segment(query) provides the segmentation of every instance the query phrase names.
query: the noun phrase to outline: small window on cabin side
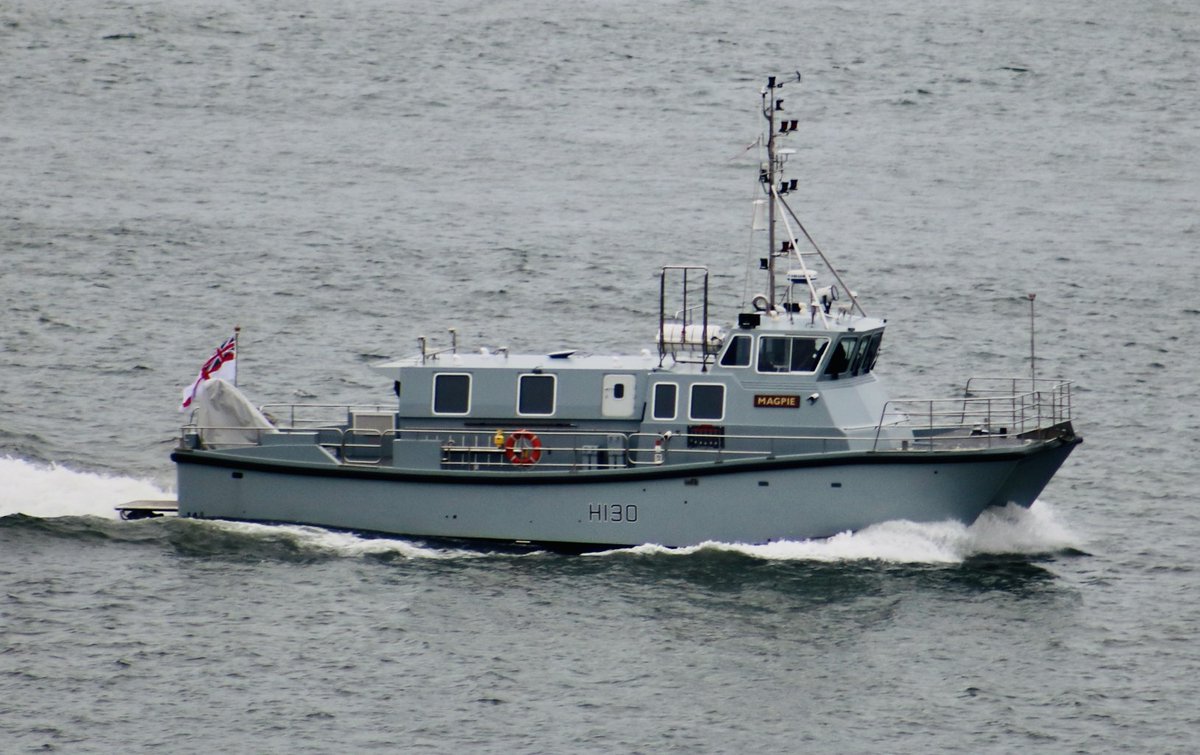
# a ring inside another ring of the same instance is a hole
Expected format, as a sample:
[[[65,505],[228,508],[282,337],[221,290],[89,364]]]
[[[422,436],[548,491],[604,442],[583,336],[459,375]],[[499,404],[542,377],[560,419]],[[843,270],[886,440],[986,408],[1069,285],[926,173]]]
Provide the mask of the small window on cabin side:
[[[555,394],[556,380],[554,375],[523,375],[519,377],[518,414],[523,415],[553,415],[555,408]]]
[[[725,389],[724,385],[698,384],[691,386],[690,416],[691,420],[722,420],[724,416],[724,403]]]
[[[824,374],[835,377],[847,371],[852,362],[858,340],[856,337],[849,337],[838,340]]]
[[[617,382],[613,386],[613,398],[617,400],[623,399],[625,395],[625,384]]]
[[[790,364],[792,372],[814,372],[817,368],[828,344],[828,340],[803,337],[791,338],[791,357]]]
[[[653,417],[657,420],[674,420],[677,414],[676,404],[677,398],[677,385],[672,383],[657,383],[654,389],[654,396]]]
[[[757,368],[759,372],[785,372],[789,370],[790,356],[790,339],[786,337],[777,337],[772,336],[760,338],[758,363]]]
[[[470,405],[470,392],[471,376],[467,374],[437,374],[434,379],[433,414],[468,414]]]
[[[738,367],[745,367],[750,365],[751,359],[752,337],[747,335],[737,335],[732,338],[723,355],[720,362],[721,366]]]

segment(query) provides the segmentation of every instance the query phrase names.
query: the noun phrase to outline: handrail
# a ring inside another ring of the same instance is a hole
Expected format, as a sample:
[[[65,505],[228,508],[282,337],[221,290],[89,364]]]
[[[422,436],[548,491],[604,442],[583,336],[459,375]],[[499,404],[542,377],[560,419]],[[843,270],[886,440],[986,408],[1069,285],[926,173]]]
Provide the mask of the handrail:
[[[908,425],[914,427],[919,420],[930,446],[936,440],[961,439],[946,432],[967,427],[972,427],[972,437],[987,437],[990,446],[992,438],[1022,435],[1071,421],[1071,381],[1052,379],[973,377],[967,382],[962,399],[895,399],[885,402],[875,434],[876,443],[872,450],[878,450],[878,443],[889,414],[904,418],[890,426]],[[1016,389],[1021,382],[1030,382],[1034,390],[1021,393]],[[992,387],[987,383],[994,383],[999,387]],[[1004,391],[1004,382],[1010,390]]]
[[[877,423],[813,433],[761,434],[654,432],[533,428],[541,441],[542,457],[536,465],[518,465],[514,468],[612,468],[801,455],[848,451],[873,453],[971,449],[999,446],[1019,447],[1033,442],[1040,432],[1070,422],[1073,408],[1070,381],[1039,379],[1031,383],[1038,390],[1017,392],[1030,378],[975,377],[967,382],[962,398],[891,399],[883,404]],[[325,448],[343,463],[377,465],[393,455],[391,440],[423,440],[440,444],[443,466],[489,466],[511,468],[494,430],[479,428],[406,426],[392,429],[351,426],[350,417],[355,412],[395,413],[383,405],[283,404],[264,406],[286,411],[290,424],[273,428],[273,433],[314,433],[313,442]],[[263,428],[183,426],[180,448],[196,448],[208,443],[204,436],[222,431],[246,431],[244,441],[216,441],[217,446],[253,446]],[[335,409],[347,412],[340,419],[323,421],[303,416],[307,411]]]
[[[374,404],[344,404],[308,403],[273,403],[262,405],[259,409],[262,413],[278,423],[282,418],[276,416],[275,412],[282,410],[288,412],[288,423],[282,427],[298,428],[312,426],[314,422],[319,426],[337,424],[345,421],[352,412],[377,412],[384,413],[396,411],[394,405]],[[324,417],[309,420],[305,419],[300,419],[301,424],[297,424],[296,415],[298,410],[323,410],[331,412],[331,417]],[[340,410],[340,416],[332,415],[333,410]]]

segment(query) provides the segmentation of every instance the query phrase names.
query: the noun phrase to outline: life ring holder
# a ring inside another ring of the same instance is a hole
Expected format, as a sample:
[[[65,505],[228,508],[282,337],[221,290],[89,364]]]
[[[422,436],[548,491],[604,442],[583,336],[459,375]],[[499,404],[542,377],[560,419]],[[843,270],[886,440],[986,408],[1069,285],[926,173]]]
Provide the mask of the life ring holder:
[[[535,464],[540,460],[542,453],[542,444],[539,437],[535,433],[522,429],[512,433],[505,439],[504,446],[505,456],[510,463],[517,466],[530,466]]]

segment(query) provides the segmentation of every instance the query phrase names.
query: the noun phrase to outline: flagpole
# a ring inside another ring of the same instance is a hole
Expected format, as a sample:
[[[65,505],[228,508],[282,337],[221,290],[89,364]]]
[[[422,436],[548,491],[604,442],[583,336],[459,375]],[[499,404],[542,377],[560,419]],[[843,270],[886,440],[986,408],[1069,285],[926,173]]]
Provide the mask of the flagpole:
[[[239,369],[240,367],[241,353],[240,349],[239,338],[241,328],[240,325],[235,325],[234,334],[234,345],[235,363]],[[235,369],[234,374],[234,386],[237,387],[237,375],[238,369]]]

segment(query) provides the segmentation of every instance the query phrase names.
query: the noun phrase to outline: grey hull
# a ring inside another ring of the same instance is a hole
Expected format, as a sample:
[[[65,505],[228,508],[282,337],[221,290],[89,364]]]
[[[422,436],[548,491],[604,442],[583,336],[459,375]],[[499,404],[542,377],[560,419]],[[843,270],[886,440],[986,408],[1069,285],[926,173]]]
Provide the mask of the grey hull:
[[[299,523],[409,536],[570,544],[581,546],[633,545],[648,543],[682,547],[708,541],[755,543],[825,537],[889,520],[973,522],[988,506],[1030,505],[1079,440],[1068,438],[1041,442],[1026,448],[955,453],[835,454],[654,469],[552,474],[508,474],[457,472],[414,473],[391,469],[254,458],[209,451],[176,451],[180,516],[281,523]]]

